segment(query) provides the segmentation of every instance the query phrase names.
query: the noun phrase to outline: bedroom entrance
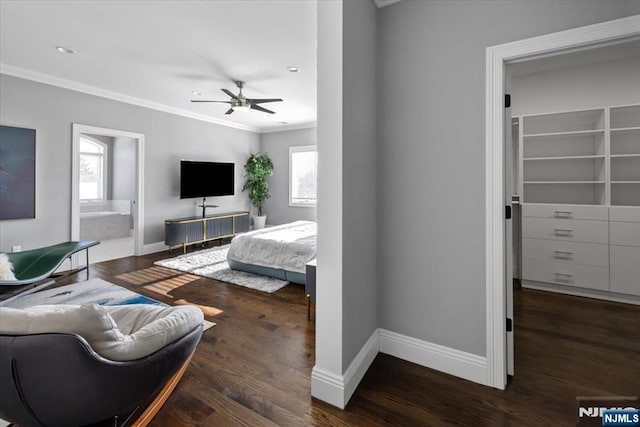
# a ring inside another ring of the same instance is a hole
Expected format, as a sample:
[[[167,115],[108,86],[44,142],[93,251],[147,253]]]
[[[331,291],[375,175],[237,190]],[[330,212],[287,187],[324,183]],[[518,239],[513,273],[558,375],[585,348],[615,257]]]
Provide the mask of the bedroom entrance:
[[[503,390],[507,383],[508,362],[514,355],[513,340],[509,339],[509,330],[517,332],[518,325],[513,323],[508,314],[513,307],[511,259],[513,243],[509,235],[513,228],[510,218],[513,214],[513,206],[508,186],[515,184],[506,159],[510,157],[512,121],[505,108],[509,100],[505,98],[508,81],[505,77],[508,65],[552,56],[556,59],[574,52],[599,48],[606,45],[623,43],[638,39],[640,35],[640,17],[635,16],[487,48],[486,125],[486,197],[487,275],[486,279],[487,311],[487,384]],[[583,153],[581,161],[608,164],[602,168],[604,174],[588,179],[574,179],[566,185],[582,185],[588,190],[576,192],[571,189],[547,191],[552,183],[562,181],[562,177],[550,178],[554,170],[562,176],[569,168],[554,169],[550,166],[531,172],[529,186],[538,186],[529,196],[532,203],[545,203],[541,198],[545,194],[554,199],[546,203],[560,203],[555,198],[564,194],[580,197],[580,201],[564,201],[568,204],[604,204],[604,209],[608,208],[607,203],[602,202],[599,186],[609,185],[608,152]],[[590,133],[591,129],[553,129],[547,131],[533,128],[533,134],[544,138],[545,133],[564,132]],[[566,280],[574,279],[571,273],[560,272],[554,277]],[[599,175],[598,168],[587,166],[579,170]],[[544,142],[533,147],[540,150],[546,145],[558,150],[560,145],[548,144]],[[578,122],[583,122],[584,115],[589,116],[587,121],[597,123],[597,119],[591,120],[591,113],[579,114]],[[543,159],[539,162],[566,161],[563,159]],[[609,114],[609,108],[604,105],[602,118]],[[572,154],[559,154],[549,154],[550,157],[564,157]],[[598,128],[594,132],[608,133],[608,128]],[[519,192],[520,201],[526,201],[527,195]],[[538,120],[531,120],[531,124],[541,125]],[[592,150],[597,150],[597,144],[590,144]],[[535,159],[545,157],[541,154],[531,157]],[[555,114],[567,109],[552,110]],[[565,211],[556,208],[560,216]],[[621,117],[627,115],[628,111],[624,110]],[[590,146],[586,142],[582,148]]]
[[[72,195],[72,240],[97,240],[102,243],[92,250],[91,262],[99,262],[134,255],[139,255],[143,244],[142,220],[143,149],[144,135],[125,131],[73,124]]]

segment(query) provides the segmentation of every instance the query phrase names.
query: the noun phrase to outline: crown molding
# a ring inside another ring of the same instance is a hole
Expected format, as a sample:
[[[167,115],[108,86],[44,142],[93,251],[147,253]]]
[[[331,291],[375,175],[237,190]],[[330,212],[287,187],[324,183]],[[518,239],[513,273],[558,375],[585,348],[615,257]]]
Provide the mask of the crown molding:
[[[380,8],[394,4],[399,2],[403,0],[373,0],[374,4],[379,8]]]
[[[85,84],[30,70],[17,67],[2,63],[0,63],[0,74],[11,76],[59,87],[83,93],[109,99],[159,111],[185,117],[203,121],[250,132],[259,133],[263,132],[260,128],[236,123],[204,115],[135,97]]]
[[[261,131],[262,134],[296,130],[312,128],[317,128],[317,122],[308,122],[306,123],[292,124],[288,125],[284,125],[277,127],[273,128],[263,129]]]

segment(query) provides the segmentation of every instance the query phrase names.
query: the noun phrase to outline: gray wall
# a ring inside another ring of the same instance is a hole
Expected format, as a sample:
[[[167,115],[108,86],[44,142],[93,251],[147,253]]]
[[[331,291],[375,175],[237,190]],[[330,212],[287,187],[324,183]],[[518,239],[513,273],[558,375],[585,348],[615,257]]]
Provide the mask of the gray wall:
[[[289,206],[289,146],[316,145],[317,141],[316,128],[302,129],[262,134],[260,141],[261,151],[268,153],[274,164],[274,174],[267,179],[270,187],[270,197],[265,204],[265,210],[268,224],[277,225],[300,220],[316,221],[316,207],[307,207]]]
[[[640,1],[405,1],[378,10],[378,121],[378,205],[379,311],[381,327],[420,339],[480,355],[486,355],[485,306],[485,246],[484,189],[485,49],[489,46],[640,13]]]
[[[640,102],[640,52],[636,52],[638,56],[599,63],[583,65],[544,72],[513,76],[511,81],[512,107],[512,115],[556,112],[577,109],[599,108],[609,106],[632,104]]]
[[[137,163],[136,154],[136,141],[130,138],[119,137],[114,139],[112,154],[113,166],[113,172],[111,180],[113,188],[112,196],[114,200],[135,200],[136,186],[136,167]]]
[[[20,244],[27,249],[68,240],[70,236],[71,150],[71,124],[76,123],[145,134],[145,219],[144,244],[164,241],[164,219],[196,214],[196,200],[179,200],[179,163],[180,158],[217,161],[236,162],[236,195],[209,199],[208,203],[220,205],[219,211],[242,209],[247,211],[250,206],[247,196],[242,191],[242,166],[250,153],[259,151],[259,135],[214,124],[169,114],[107,99],[8,76],[0,75],[0,122],[5,125],[36,129],[36,219],[0,221],[0,250],[8,251],[12,245]]]
[[[376,242],[377,203],[376,192],[376,94],[377,90],[376,79],[376,8],[371,1],[345,1],[343,12],[343,139],[342,154],[343,192],[342,196],[343,212],[343,334],[343,371],[348,367],[367,340],[378,327],[377,302]]]

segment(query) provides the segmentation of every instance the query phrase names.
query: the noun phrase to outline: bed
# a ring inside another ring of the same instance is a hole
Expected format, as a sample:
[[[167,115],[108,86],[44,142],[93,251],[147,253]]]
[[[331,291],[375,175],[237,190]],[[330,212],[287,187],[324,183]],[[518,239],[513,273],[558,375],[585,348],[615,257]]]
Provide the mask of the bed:
[[[233,238],[228,252],[227,261],[231,269],[268,276],[295,283],[306,285],[306,264],[316,257],[316,223],[311,221],[296,221],[296,222],[275,226],[240,234]]]

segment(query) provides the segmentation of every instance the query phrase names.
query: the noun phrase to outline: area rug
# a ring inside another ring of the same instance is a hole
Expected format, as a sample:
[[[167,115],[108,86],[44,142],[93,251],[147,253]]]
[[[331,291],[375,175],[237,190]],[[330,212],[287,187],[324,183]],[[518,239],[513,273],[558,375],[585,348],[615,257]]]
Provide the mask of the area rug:
[[[203,250],[164,260],[156,261],[155,264],[161,266],[237,285],[257,290],[268,293],[273,293],[287,285],[289,282],[273,278],[230,269],[227,260],[227,254],[229,249],[229,245],[225,245],[216,248]]]
[[[169,305],[153,299],[136,293],[124,288],[97,278],[69,285],[45,290],[22,296],[17,296],[4,306],[14,308],[24,308],[36,305],[67,304],[77,305],[90,303],[109,306],[118,305],[143,304],[148,304],[164,306]],[[216,324],[204,319],[203,326],[205,331]]]

